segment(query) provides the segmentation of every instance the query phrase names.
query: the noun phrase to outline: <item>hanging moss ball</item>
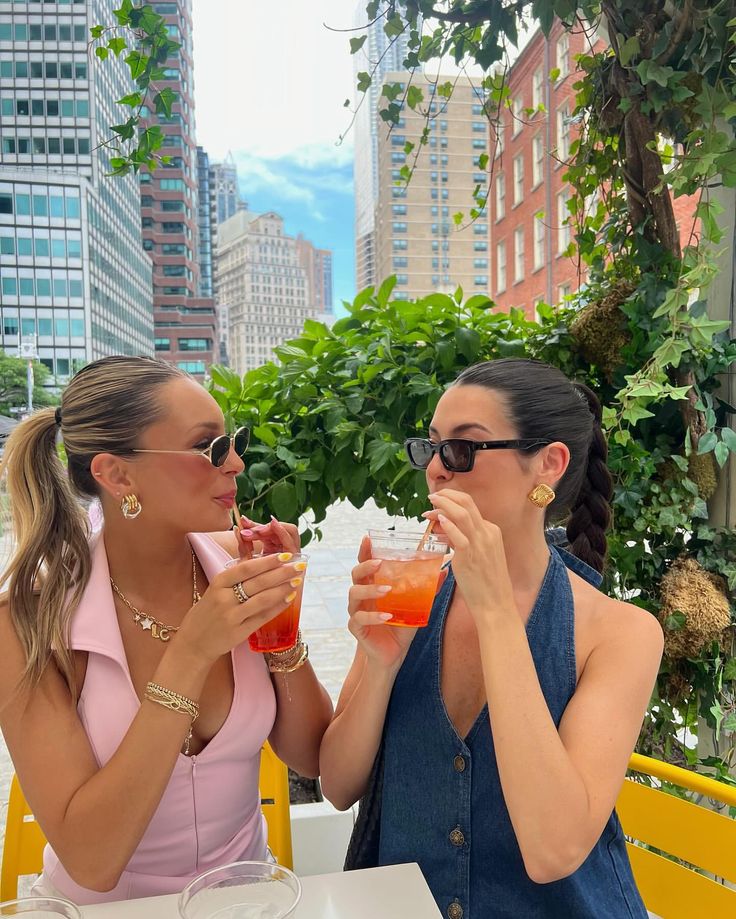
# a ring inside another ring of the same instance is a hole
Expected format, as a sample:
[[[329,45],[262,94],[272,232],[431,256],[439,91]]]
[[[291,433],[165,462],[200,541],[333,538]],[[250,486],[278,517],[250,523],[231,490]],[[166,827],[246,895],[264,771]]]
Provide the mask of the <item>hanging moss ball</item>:
[[[570,327],[570,332],[578,343],[583,354],[588,361],[597,365],[609,380],[615,370],[622,364],[621,350],[632,340],[627,325],[627,318],[619,307],[633,292],[637,286],[632,282],[624,279],[616,281],[604,296],[590,302],[583,308]]]
[[[664,628],[665,640],[665,656],[670,659],[694,658],[713,641],[722,642],[725,631],[731,623],[731,610],[722,579],[706,571],[693,558],[681,557],[675,561],[662,579],[660,585],[661,609],[658,616]],[[683,617],[684,621],[678,629],[671,626]]]

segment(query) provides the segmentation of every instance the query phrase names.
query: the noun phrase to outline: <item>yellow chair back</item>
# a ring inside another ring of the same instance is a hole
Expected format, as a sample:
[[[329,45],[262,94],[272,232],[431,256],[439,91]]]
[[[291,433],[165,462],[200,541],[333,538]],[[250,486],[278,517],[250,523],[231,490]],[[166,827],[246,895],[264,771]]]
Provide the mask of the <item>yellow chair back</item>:
[[[666,919],[693,919],[697,917],[717,917],[736,916],[736,891],[695,870],[699,870],[736,884],[736,820],[713,810],[628,778],[624,783],[616,807],[625,835],[633,840],[627,846],[634,876],[647,909]],[[694,792],[725,805],[736,806],[736,788],[681,768],[638,754],[632,754],[629,769]],[[665,856],[674,856],[695,867],[686,867]],[[636,843],[645,843],[666,854],[661,855]]]
[[[288,770],[286,766],[276,755],[267,742],[261,752],[261,761],[259,782],[262,808],[268,827],[268,844],[278,863],[290,869],[293,867]]]
[[[38,824],[33,817],[22,791],[16,775],[12,776],[7,814],[0,881],[0,901],[12,900],[17,897],[18,880],[20,876],[38,874],[42,869],[42,855],[45,844],[45,838]]]
[[[0,902],[13,899],[17,896],[18,880],[21,876],[39,874],[42,870],[42,857],[46,840],[27,803],[16,775],[13,774],[9,796],[0,880]],[[286,766],[275,754],[267,742],[262,749],[259,783],[262,807],[268,826],[268,843],[278,863],[291,869],[293,864],[290,817],[288,771]]]

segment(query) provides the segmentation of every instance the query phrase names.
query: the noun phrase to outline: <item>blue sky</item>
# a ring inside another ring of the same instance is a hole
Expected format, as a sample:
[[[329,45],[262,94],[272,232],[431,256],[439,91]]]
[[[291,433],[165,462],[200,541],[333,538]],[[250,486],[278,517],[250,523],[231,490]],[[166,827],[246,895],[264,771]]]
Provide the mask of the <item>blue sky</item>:
[[[194,0],[194,70],[197,140],[217,162],[231,151],[238,165],[241,192],[253,211],[276,210],[284,219],[288,234],[301,232],[317,246],[333,249],[335,305],[354,296],[352,137],[339,144],[351,118],[342,103],[353,94],[352,60],[349,53],[348,34],[329,30],[350,28],[357,0],[280,0],[279,4],[245,3],[240,0]]]

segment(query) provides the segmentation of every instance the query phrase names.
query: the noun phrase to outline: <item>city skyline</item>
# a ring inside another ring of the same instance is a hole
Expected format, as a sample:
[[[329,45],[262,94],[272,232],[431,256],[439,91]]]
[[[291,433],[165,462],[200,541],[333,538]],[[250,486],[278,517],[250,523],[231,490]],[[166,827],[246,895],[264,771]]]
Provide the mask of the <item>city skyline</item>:
[[[196,71],[197,140],[213,162],[223,162],[231,152],[240,176],[240,194],[253,212],[275,211],[284,219],[284,231],[291,236],[304,235],[316,246],[334,251],[334,303],[339,316],[341,299],[353,299],[355,292],[353,240],[353,137],[348,128],[352,114],[342,103],[353,96],[352,62],[347,34],[329,31],[323,22],[336,29],[352,26],[352,5],[340,0],[324,0],[317,16],[310,5],[286,0],[278,19],[268,7],[243,8],[226,0],[193,0],[194,52]],[[289,20],[288,47],[284,48],[283,19]],[[227,17],[227,31],[217,24]],[[282,47],[277,56],[272,49]]]

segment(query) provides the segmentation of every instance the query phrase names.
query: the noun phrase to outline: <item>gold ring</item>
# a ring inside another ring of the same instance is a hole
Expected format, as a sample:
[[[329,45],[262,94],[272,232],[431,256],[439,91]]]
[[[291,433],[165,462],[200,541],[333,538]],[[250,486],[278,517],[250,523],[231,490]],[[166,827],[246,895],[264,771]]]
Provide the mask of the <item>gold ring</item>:
[[[243,581],[235,583],[232,588],[237,598],[239,603],[244,603],[249,599],[249,595],[246,592],[243,587]]]

